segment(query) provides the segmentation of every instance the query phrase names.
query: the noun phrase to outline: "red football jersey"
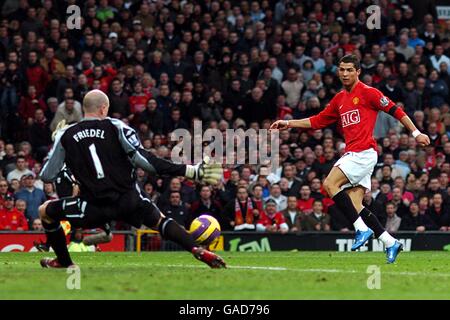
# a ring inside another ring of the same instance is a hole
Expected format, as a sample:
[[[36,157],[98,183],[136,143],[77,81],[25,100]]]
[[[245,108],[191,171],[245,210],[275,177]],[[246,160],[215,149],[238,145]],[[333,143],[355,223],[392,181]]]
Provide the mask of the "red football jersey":
[[[9,229],[14,231],[18,229],[19,227],[23,229],[24,230],[28,230],[28,223],[23,213],[19,211],[15,208],[13,208],[10,210],[4,209],[0,210],[0,226],[1,224],[3,229],[4,228],[9,227]]]
[[[298,199],[297,202],[297,207],[301,212],[306,213],[311,213],[312,211],[313,203],[315,199],[313,198],[309,198],[308,200]]]
[[[257,223],[267,227],[267,226],[276,225],[278,229],[285,221],[283,214],[280,212],[276,212],[271,218],[266,212],[262,211],[261,213],[260,211],[260,216]]]
[[[378,111],[383,111],[390,114],[399,120],[406,115],[401,108],[398,108],[390,99],[386,97],[377,89],[366,85],[359,80],[351,92],[345,90],[339,91],[321,113],[310,118],[311,125],[313,129],[320,129],[339,121],[339,123],[342,128],[346,145],[345,151],[358,152],[372,148],[377,151],[377,145],[373,136],[373,132],[377,117]]]

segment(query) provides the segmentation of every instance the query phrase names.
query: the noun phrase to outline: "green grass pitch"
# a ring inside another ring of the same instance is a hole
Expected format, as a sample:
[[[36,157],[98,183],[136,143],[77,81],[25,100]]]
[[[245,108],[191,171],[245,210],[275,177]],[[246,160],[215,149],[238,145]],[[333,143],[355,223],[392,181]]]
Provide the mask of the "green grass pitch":
[[[74,284],[66,270],[42,269],[39,264],[39,259],[50,254],[32,253],[0,253],[0,299],[202,299],[214,300],[219,299],[404,299],[450,299],[450,252],[403,252],[395,265],[385,265],[385,255],[381,253],[359,252],[351,253],[323,252],[272,252],[262,253],[240,252],[222,252],[221,254],[229,265],[229,269],[210,269],[187,253],[181,252],[148,252],[143,254],[131,253],[93,253],[73,254],[73,259],[80,267],[80,289],[67,290],[67,282]],[[367,282],[376,287],[377,283],[368,271],[376,270],[379,266],[380,282],[380,289],[368,289]]]

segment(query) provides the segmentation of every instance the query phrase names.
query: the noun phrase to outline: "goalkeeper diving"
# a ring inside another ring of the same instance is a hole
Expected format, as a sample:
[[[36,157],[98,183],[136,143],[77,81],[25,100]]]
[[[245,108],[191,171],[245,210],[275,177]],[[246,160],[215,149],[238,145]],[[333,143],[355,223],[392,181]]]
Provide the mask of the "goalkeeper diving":
[[[80,191],[79,195],[45,202],[39,209],[40,216],[50,244],[56,255],[56,259],[47,258],[40,261],[43,267],[64,268],[73,264],[66,246],[65,236],[59,222],[67,219],[74,228],[98,228],[112,221],[123,221],[137,228],[142,225],[158,230],[164,239],[173,241],[192,253],[194,257],[214,268],[226,267],[222,258],[215,254],[197,246],[189,233],[172,219],[165,216],[157,207],[138,187],[134,173],[136,168],[141,168],[151,175],[155,174],[177,176],[183,176],[204,183],[215,184],[222,178],[223,170],[221,164],[214,163],[207,158],[195,165],[176,164],[158,157],[143,149],[135,131],[120,120],[108,118],[109,98],[100,90],[92,90],[85,95],[83,102],[84,118],[79,122],[61,129],[56,133],[55,142],[41,173],[41,179],[46,182],[53,182],[66,164],[78,184]]]

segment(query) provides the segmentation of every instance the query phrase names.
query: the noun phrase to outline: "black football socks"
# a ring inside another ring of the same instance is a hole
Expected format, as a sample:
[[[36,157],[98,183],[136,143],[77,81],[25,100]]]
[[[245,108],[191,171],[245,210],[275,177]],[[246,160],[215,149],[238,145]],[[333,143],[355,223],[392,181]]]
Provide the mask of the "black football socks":
[[[177,222],[170,218],[165,217],[161,221],[158,229],[161,235],[165,239],[170,240],[182,246],[186,251],[192,252],[192,249],[197,246],[194,241],[191,235],[180,225]]]
[[[378,219],[371,211],[366,208],[363,208],[363,209],[360,214],[360,215],[369,228],[371,228],[374,232],[375,237],[378,238],[382,235],[385,230]]]
[[[68,267],[73,264],[72,259],[71,261],[70,255],[67,248],[66,237],[63,229],[59,222],[50,223],[50,224],[43,222],[43,226],[45,230],[47,236],[47,240],[48,244],[52,247],[57,257],[59,263],[64,267]]]

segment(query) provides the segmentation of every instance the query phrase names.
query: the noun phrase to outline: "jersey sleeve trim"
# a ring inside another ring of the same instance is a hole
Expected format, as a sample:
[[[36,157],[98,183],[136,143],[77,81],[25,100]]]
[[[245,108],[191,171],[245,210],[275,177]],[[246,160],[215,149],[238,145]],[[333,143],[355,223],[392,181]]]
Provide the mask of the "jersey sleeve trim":
[[[58,131],[56,135],[54,144],[51,151],[49,153],[47,162],[44,165],[40,174],[42,181],[47,182],[51,182],[55,180],[57,176],[61,171],[64,166],[65,160],[65,151],[61,141],[64,134],[68,129],[76,124],[73,124]]]
[[[138,167],[143,169],[147,172],[151,174],[155,174],[157,172],[153,166],[139,151],[144,149],[143,148],[140,141],[134,129],[128,126],[120,120],[117,119],[107,118],[118,130],[118,137],[122,147],[125,152],[128,156],[130,160],[134,167]]]

